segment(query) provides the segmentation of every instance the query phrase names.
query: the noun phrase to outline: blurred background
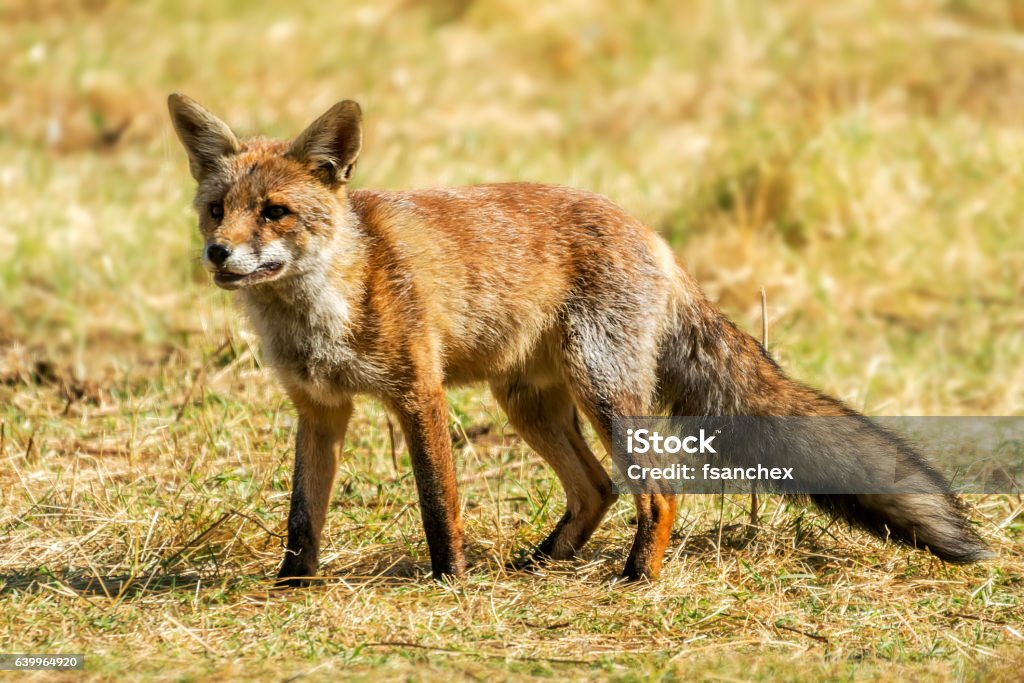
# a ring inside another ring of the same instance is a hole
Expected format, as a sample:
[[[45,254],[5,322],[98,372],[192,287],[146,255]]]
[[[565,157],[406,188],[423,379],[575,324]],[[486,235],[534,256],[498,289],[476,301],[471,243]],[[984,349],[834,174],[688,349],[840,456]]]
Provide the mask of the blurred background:
[[[1015,302],[1024,289],[1024,232],[1019,225],[1024,69],[1024,1],[947,0],[887,2],[740,2],[542,3],[443,1],[246,3],[7,0],[0,10],[6,29],[0,36],[0,189],[7,199],[0,230],[0,343],[9,356],[12,344],[82,382],[139,350],[186,337],[199,327],[222,326],[223,297],[200,270],[185,158],[168,124],[164,99],[171,90],[197,98],[242,134],[293,135],[338,98],[355,98],[365,107],[367,132],[354,185],[397,187],[519,179],[565,183],[603,192],[663,233],[704,286],[747,329],[758,329],[760,287],[767,289],[773,348],[798,375],[841,394],[873,412],[907,413],[1018,413],[1024,403],[1023,314]],[[25,372],[8,356],[0,373]]]
[[[761,337],[760,288],[767,292],[770,351],[790,374],[875,415],[1020,415],[1024,409],[1024,172],[1024,0],[551,1],[530,3],[507,0],[245,1],[0,0],[0,480],[0,617],[14,652],[99,652],[91,670],[118,680],[156,672],[230,681],[258,669],[268,679],[310,669],[389,666],[391,676],[460,671],[477,679],[510,669],[534,675],[583,667],[644,677],[840,677],[894,667],[891,680],[978,675],[978,660],[1020,672],[1022,500],[1006,494],[971,501],[980,532],[1001,555],[994,564],[960,569],[844,531],[793,503],[761,497],[764,534],[731,542],[729,530],[748,521],[749,497],[687,497],[660,584],[635,592],[612,589],[633,526],[630,501],[620,501],[579,561],[545,576],[504,574],[504,563],[543,537],[563,510],[554,475],[512,433],[494,402],[479,388],[452,391],[451,414],[473,571],[456,593],[432,585],[407,458],[375,401],[361,401],[350,429],[321,555],[325,573],[345,577],[321,591],[268,598],[266,581],[280,561],[295,426],[291,405],[260,361],[258,340],[201,268],[187,159],[169,125],[165,100],[172,90],[191,95],[243,134],[292,136],[338,99],[357,99],[365,112],[365,138],[353,185],[399,188],[511,180],[563,183],[604,193],[664,235],[688,269],[740,327]]]
[[[323,3],[121,2],[117,0],[8,0],[1,6],[0,188],[7,201],[0,222],[0,350],[1,378],[26,372],[24,355],[84,383],[199,331],[227,325],[225,298],[199,269],[186,160],[168,124],[164,101],[168,91],[187,92],[243,133],[291,136],[339,98],[357,98],[365,110],[366,138],[354,185],[392,188],[512,180],[564,183],[603,192],[664,234],[710,294],[747,330],[759,329],[759,287],[767,288],[772,348],[795,373],[871,411],[903,414],[1019,412],[1024,404],[1024,314],[1017,302],[1024,289],[1024,232],[1019,228],[1021,151],[1024,144],[1024,1],[968,0],[607,3],[571,0],[538,4],[463,0]]]

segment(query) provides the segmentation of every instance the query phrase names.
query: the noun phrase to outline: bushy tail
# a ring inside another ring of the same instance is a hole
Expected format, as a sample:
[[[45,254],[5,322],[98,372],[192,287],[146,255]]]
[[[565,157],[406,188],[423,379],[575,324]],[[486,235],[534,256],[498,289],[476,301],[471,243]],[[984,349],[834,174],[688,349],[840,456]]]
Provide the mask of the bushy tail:
[[[706,300],[690,277],[681,271],[673,312],[674,318],[662,345],[659,372],[659,399],[662,412],[679,416],[841,416],[842,430],[823,428],[776,435],[783,444],[801,443],[800,449],[787,448],[788,462],[813,473],[817,481],[847,481],[852,473],[861,473],[860,480],[890,476],[897,467],[915,482],[912,490],[921,493],[809,494],[809,498],[826,513],[885,538],[891,538],[916,547],[925,547],[941,559],[959,564],[978,561],[993,556],[967,522],[962,502],[949,491],[946,481],[909,444],[835,399],[788,378],[757,341],[741,331]],[[771,450],[755,439],[749,441],[749,453],[733,453],[731,457],[740,462],[750,463],[771,458]],[[775,429],[787,431],[786,421],[775,421]]]

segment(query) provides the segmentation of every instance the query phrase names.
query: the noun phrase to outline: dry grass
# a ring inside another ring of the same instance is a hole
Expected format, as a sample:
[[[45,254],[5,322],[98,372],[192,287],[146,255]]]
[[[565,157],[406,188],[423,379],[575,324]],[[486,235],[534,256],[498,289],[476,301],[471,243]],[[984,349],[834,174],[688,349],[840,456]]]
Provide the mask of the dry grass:
[[[972,498],[980,531],[1000,553],[998,561],[957,569],[918,553],[878,543],[774,498],[763,503],[761,531],[747,541],[745,498],[690,497],[684,505],[662,581],[628,588],[613,582],[629,540],[630,505],[621,500],[579,561],[538,574],[506,574],[504,562],[542,536],[561,512],[557,482],[509,430],[494,403],[478,390],[453,391],[453,429],[472,432],[459,457],[473,569],[457,586],[432,584],[406,456],[392,463],[384,414],[371,400],[361,403],[342,465],[322,562],[332,581],[308,591],[273,593],[267,581],[280,559],[295,417],[226,298],[199,271],[186,165],[165,118],[163,98],[172,89],[191,93],[242,130],[289,135],[340,96],[362,101],[369,125],[357,183],[394,187],[520,179],[567,183],[604,192],[664,232],[708,290],[745,329],[759,330],[758,287],[768,288],[773,351],[793,374],[875,414],[1020,414],[1024,408],[1024,245],[1021,159],[1024,154],[1024,3],[971,1],[715,3],[541,3],[401,0],[333,5],[300,0],[285,4],[13,0],[0,7],[0,187],[6,200],[0,227],[0,650],[86,652],[93,678],[458,678],[937,679],[1016,678],[1024,661],[1020,497]]]

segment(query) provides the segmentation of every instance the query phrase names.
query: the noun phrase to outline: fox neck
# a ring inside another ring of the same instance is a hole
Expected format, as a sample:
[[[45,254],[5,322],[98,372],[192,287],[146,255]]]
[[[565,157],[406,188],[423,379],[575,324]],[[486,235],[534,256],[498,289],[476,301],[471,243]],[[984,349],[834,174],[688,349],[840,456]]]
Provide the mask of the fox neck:
[[[365,234],[352,223],[334,232],[331,241],[316,250],[313,262],[305,264],[300,272],[286,275],[278,280],[238,291],[238,298],[262,340],[265,357],[269,365],[276,368],[286,383],[319,384],[342,368],[357,362],[352,344],[364,302],[367,241]]]

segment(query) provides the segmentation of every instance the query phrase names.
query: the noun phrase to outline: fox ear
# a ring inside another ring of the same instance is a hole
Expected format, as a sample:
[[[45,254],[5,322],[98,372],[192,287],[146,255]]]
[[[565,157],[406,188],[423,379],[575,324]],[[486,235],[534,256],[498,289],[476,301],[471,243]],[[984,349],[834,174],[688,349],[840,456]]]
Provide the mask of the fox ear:
[[[240,146],[235,135],[226,124],[189,97],[175,93],[168,96],[168,107],[174,128],[188,154],[191,174],[198,181],[210,171],[216,168],[222,158],[240,152]]]
[[[288,153],[289,156],[313,166],[316,172],[327,185],[334,187],[347,182],[359,153],[362,139],[361,128],[362,109],[355,101],[346,100],[337,103],[302,132],[294,141]]]

